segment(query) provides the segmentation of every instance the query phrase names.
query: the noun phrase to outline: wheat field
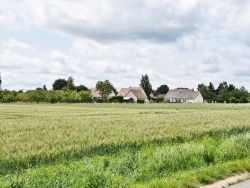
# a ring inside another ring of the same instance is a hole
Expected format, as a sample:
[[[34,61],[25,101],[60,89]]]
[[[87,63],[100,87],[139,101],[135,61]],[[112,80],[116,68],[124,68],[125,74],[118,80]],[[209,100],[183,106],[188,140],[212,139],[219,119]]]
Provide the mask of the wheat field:
[[[224,165],[233,161],[237,161],[237,168],[247,170],[250,164],[246,162],[250,155],[250,137],[249,133],[250,127],[250,105],[210,104],[89,104],[0,104],[0,167],[0,181],[0,185],[8,187],[19,185],[26,187],[42,186],[63,187],[87,187],[89,182],[100,179],[100,184],[89,184],[96,188],[101,184],[107,187],[147,186],[142,182],[147,182],[151,179],[158,179],[150,185],[157,185],[170,173],[176,173],[180,170],[189,170],[206,167],[211,164],[215,166],[219,164]],[[70,172],[72,176],[63,177],[56,186],[52,180],[53,175],[45,180],[42,176],[61,167],[60,171]],[[81,181],[74,172],[85,174],[85,179]],[[77,171],[75,168],[84,164],[86,168]],[[73,170],[67,166],[69,162],[73,164]],[[242,163],[244,168],[238,165]],[[20,178],[16,179],[17,173]],[[34,178],[27,182],[30,177]],[[40,184],[37,177],[41,179]],[[93,177],[88,177],[92,173]],[[196,183],[205,183],[201,181]]]

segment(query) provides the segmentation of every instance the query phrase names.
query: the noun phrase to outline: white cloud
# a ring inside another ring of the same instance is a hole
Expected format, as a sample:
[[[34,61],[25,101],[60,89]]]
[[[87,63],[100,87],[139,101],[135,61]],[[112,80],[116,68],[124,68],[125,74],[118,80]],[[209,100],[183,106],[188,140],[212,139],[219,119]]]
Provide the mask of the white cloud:
[[[211,81],[215,86],[224,80],[237,85],[243,85],[250,90],[248,71],[250,71],[249,60],[250,36],[248,30],[250,26],[249,16],[250,8],[250,2],[231,0],[227,1],[183,0],[174,1],[166,0],[107,0],[103,1],[95,0],[91,1],[85,0],[78,1],[58,0],[53,1],[45,0],[41,1],[27,0],[5,0],[1,2],[0,13],[0,71],[3,75],[3,87],[16,89],[27,88],[39,87],[45,83],[49,89],[55,79],[74,76],[76,84],[83,84],[91,88],[99,80],[109,79],[117,87],[138,86],[142,74],[148,73],[154,89],[163,84],[168,84],[171,88],[180,87],[187,87],[196,88],[200,82],[207,84]],[[43,44],[49,44],[49,40],[53,39],[53,36],[37,38],[38,44],[23,35],[24,31],[34,32],[40,30],[64,37],[71,41],[67,47],[68,51],[62,51],[61,46],[51,43],[50,50],[46,49]]]
[[[35,48],[30,45],[26,43],[17,41],[18,40],[13,39],[9,39],[9,40],[3,42],[3,45],[8,48],[11,49],[19,49],[23,50],[21,49],[28,50],[32,50]]]

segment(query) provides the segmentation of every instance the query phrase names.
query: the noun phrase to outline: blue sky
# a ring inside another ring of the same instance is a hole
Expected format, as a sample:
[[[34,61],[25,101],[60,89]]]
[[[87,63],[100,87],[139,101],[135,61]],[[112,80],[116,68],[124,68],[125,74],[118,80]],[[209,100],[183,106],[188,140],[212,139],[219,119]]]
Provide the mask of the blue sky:
[[[209,1],[201,0],[178,0],[174,1],[166,0],[75,0],[70,1],[66,0],[43,1],[33,0],[0,0],[0,71],[2,75],[2,88],[16,90],[22,89],[27,90],[45,85],[50,89],[55,79],[73,77],[76,85],[82,84],[88,87],[94,87],[97,81],[109,79],[117,89],[123,87],[138,86],[142,74],[148,74],[154,90],[162,84],[168,84],[170,88],[187,87],[196,89],[198,84],[202,83],[207,84],[211,82],[217,87],[220,82],[226,81],[239,87],[244,86],[250,91],[250,35],[249,31],[250,25],[250,2],[246,0]]]

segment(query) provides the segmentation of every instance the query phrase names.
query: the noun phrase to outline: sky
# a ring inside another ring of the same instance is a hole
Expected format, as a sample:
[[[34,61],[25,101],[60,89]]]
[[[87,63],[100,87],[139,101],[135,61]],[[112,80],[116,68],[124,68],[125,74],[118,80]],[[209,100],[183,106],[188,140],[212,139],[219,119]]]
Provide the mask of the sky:
[[[60,78],[66,79],[71,75],[74,79],[75,85],[83,84],[89,88],[95,87],[97,81],[108,79],[118,90],[122,87],[138,87],[142,75],[148,74],[153,90],[161,85],[166,84],[172,89],[179,87],[184,87],[197,89],[198,84],[203,83],[207,86],[211,81],[217,89],[219,83],[225,81],[238,87],[244,86],[250,91],[250,1],[246,0],[229,0],[225,1],[209,0],[85,0],[0,0],[0,70],[2,78],[2,88],[12,90],[29,90],[45,85],[50,90],[54,81]]]

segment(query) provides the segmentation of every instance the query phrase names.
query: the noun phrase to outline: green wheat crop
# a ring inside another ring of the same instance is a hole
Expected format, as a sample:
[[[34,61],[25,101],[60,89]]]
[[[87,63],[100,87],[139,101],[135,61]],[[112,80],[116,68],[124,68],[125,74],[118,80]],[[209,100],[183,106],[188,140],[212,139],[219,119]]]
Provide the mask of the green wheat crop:
[[[86,168],[81,169],[85,180],[79,179],[78,183],[84,185],[93,180],[99,179],[101,185],[124,187],[146,181],[152,178],[163,178],[168,174],[175,173],[181,170],[190,170],[213,164],[220,164],[250,157],[250,139],[248,133],[250,129],[250,105],[200,104],[94,104],[58,104],[54,105],[46,104],[0,104],[0,173],[5,186],[20,182],[28,187],[27,173],[32,173],[35,181],[35,174],[45,181],[39,173],[46,175],[46,169],[43,165],[57,164],[55,168],[63,168],[62,173],[69,178],[58,180],[58,186],[69,187],[77,184],[78,175],[74,173],[64,165],[58,167],[58,164],[68,162],[75,164],[72,168],[81,168],[76,165],[86,165]],[[50,169],[47,175],[53,177],[50,173],[55,170],[54,175],[60,177],[54,167],[47,167]],[[29,183],[36,187],[36,183],[31,178]],[[20,178],[17,182],[16,175],[20,172]],[[73,160],[82,160],[79,164]],[[34,167],[41,165],[37,171]],[[41,185],[46,185],[44,181]],[[65,182],[65,186],[60,184]]]

